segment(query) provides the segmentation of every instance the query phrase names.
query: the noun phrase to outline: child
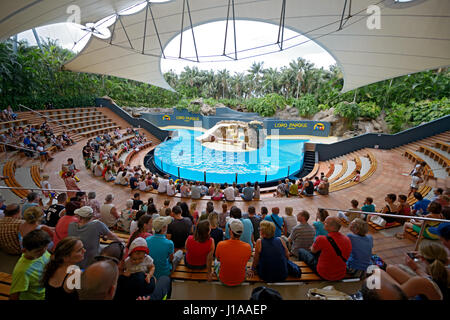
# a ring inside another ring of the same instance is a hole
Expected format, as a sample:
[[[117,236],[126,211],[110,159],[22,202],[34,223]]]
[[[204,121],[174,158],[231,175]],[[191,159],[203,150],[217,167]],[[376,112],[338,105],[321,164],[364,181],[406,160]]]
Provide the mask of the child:
[[[51,186],[49,182],[48,183],[49,176],[48,174],[44,174],[42,177],[41,185],[42,189],[46,189],[50,191],[42,190],[42,203],[44,207],[45,207],[49,206],[53,204],[53,199],[55,195],[55,193],[50,190],[51,188]]]
[[[328,233],[324,228],[324,222],[326,218],[327,218],[329,214],[328,213],[325,209],[318,208],[316,219],[316,221],[312,223],[316,231],[314,241],[319,235],[323,235],[327,236],[329,234]]]
[[[130,235],[134,235],[133,234],[138,228],[138,222],[141,216],[142,218],[143,214],[144,216],[146,212],[142,210],[139,210],[136,214],[133,220],[130,225]]]
[[[352,182],[355,182],[356,183],[360,181],[360,171],[358,170],[356,170],[356,174],[354,178],[353,177]]]
[[[193,217],[194,226],[195,225],[196,225],[198,221],[199,217],[199,214],[197,210],[196,211],[197,207],[197,203],[193,202],[192,204],[191,202],[190,208],[190,212]]]
[[[22,244],[23,246],[22,255],[15,266],[12,276],[12,282],[10,290],[10,300],[45,300],[45,289],[41,283],[41,279],[45,267],[50,260],[50,253],[46,250],[51,241],[49,236],[44,230],[33,230],[24,236]]]
[[[149,251],[146,240],[143,238],[139,237],[134,239],[130,246],[129,251],[129,255],[126,259],[124,263],[123,270],[123,275],[128,277],[134,273],[144,272],[146,275],[146,282],[150,283],[151,279],[153,276],[155,270],[155,266],[152,258],[148,255]]]
[[[361,214],[352,212],[347,212],[339,211],[338,213],[338,217],[341,218],[342,218],[348,222],[352,222],[355,218],[359,218]],[[353,207],[348,210],[354,210],[359,211],[358,204],[359,204],[357,200],[353,199],[352,201],[351,199],[351,205]]]
[[[369,197],[367,197],[364,202],[364,204],[361,209],[361,211],[368,212],[375,212],[375,205],[373,205],[373,198]],[[367,219],[367,215],[362,215],[362,217],[361,218],[366,221]]]

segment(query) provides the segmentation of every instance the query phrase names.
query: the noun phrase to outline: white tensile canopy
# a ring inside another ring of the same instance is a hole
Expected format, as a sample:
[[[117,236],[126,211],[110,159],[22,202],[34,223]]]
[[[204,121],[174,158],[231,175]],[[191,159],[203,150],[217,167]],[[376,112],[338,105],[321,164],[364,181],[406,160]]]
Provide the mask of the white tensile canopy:
[[[77,57],[65,65],[66,70],[110,75],[140,81],[171,90],[160,71],[161,50],[181,31],[181,22],[184,15],[183,30],[188,30],[192,19],[193,26],[226,19],[230,7],[230,20],[234,9],[236,19],[255,20],[279,25],[282,19],[285,27],[294,30],[318,43],[334,57],[344,74],[344,92],[372,83],[403,75],[450,65],[450,0],[414,0],[409,2],[393,0],[242,0],[173,0],[168,2],[152,3],[138,13],[121,16],[109,27],[113,38],[104,40],[93,37]],[[81,23],[94,22],[132,5],[142,2],[142,0],[17,0],[0,2],[0,40],[19,32],[38,26],[64,21],[69,15],[66,11],[69,5],[78,5],[81,10]],[[366,11],[373,4],[380,8],[380,28],[371,28],[377,20],[375,11]],[[211,34],[211,37],[224,37],[223,34]],[[285,2],[285,15],[282,9]]]

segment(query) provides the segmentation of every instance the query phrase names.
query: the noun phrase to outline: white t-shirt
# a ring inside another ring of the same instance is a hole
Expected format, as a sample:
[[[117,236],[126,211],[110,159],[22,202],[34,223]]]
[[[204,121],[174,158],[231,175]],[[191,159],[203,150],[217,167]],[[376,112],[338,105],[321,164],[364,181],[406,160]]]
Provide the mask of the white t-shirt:
[[[149,268],[153,265],[153,259],[148,255],[146,255],[143,262],[141,263],[136,265],[132,263],[130,257],[127,257],[124,264],[125,271],[132,273],[136,273],[141,272],[148,273]]]
[[[289,234],[292,233],[292,229],[297,225],[297,218],[294,216],[287,216],[285,217],[284,218],[286,226],[287,230],[287,231]]]
[[[414,188],[418,188],[419,181],[421,180],[420,177],[416,176],[413,176],[412,178],[411,187]]]
[[[169,181],[170,180],[164,179],[159,179],[159,183],[157,191],[161,193],[165,193],[167,192],[167,188]]]
[[[234,201],[235,199],[235,191],[233,187],[231,186],[227,187],[224,191],[224,195],[226,200],[230,201]]]
[[[141,191],[145,191],[147,190],[147,186],[145,181],[141,181],[140,183],[139,181],[139,190]]]
[[[132,235],[138,228],[138,221],[133,220],[132,222],[131,220],[130,229],[130,235]]]
[[[170,185],[167,185],[167,194],[168,196],[172,196],[176,194],[176,189],[175,185],[171,184],[173,185],[168,184]]]

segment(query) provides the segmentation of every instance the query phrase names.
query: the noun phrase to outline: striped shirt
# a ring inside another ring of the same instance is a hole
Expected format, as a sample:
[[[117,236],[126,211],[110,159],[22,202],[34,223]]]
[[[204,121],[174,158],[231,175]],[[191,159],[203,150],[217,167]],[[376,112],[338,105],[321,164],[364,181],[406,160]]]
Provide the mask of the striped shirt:
[[[298,250],[301,248],[305,249],[309,251],[314,241],[315,233],[315,229],[311,225],[307,224],[302,224],[300,223],[293,228],[289,238],[292,242],[291,253],[298,257]]]
[[[21,249],[18,234],[20,225],[26,221],[10,217],[5,217],[0,220],[0,249],[5,252],[12,255],[17,255],[21,254]]]

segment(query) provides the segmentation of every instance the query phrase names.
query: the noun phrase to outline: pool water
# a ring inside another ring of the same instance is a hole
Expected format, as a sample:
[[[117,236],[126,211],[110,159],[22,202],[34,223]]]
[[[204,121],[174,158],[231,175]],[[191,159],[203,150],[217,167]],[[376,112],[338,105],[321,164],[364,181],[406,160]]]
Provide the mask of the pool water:
[[[254,151],[242,152],[220,151],[204,147],[195,138],[203,134],[200,130],[177,129],[179,135],[158,145],[154,153],[155,165],[163,171],[175,176],[190,180],[204,181],[206,171],[206,182],[225,183],[231,183],[236,181],[240,184],[249,181],[253,183],[256,181],[261,182],[283,179],[299,171],[302,167],[304,155],[304,143],[308,140],[283,140],[267,139],[264,147]]]

